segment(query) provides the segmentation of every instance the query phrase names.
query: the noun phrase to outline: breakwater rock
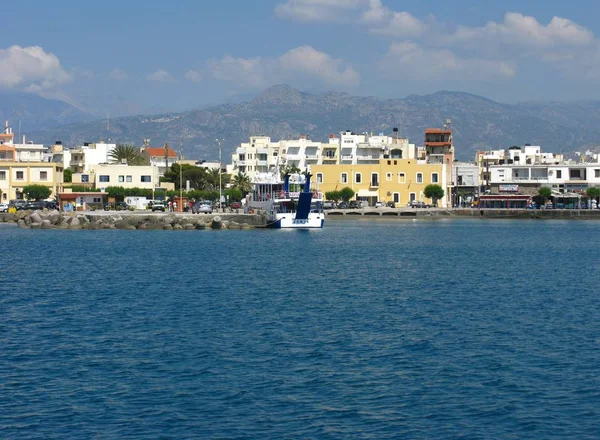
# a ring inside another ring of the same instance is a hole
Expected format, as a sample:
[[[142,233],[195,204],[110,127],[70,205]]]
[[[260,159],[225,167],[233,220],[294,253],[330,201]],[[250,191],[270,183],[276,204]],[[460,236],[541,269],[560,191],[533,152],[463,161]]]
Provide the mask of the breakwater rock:
[[[184,215],[171,213],[159,214],[135,213],[93,213],[95,212],[85,213],[80,212],[64,213],[56,211],[19,211],[13,214],[0,214],[0,222],[14,222],[22,229],[58,229],[81,230],[90,229],[94,230],[103,229],[144,230],[204,230],[249,229],[266,224],[266,216],[261,214]]]

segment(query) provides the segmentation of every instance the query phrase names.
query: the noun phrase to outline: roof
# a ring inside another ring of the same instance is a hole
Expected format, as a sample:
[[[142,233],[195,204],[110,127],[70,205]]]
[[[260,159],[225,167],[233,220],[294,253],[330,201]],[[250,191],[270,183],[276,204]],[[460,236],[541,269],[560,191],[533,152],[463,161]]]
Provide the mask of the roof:
[[[144,153],[152,157],[164,157],[165,155],[165,148],[163,147],[148,147],[144,149]],[[168,149],[168,157],[177,158],[177,154],[173,149],[169,148]]]
[[[452,134],[452,130],[445,130],[437,128],[426,128],[425,131],[426,134]]]

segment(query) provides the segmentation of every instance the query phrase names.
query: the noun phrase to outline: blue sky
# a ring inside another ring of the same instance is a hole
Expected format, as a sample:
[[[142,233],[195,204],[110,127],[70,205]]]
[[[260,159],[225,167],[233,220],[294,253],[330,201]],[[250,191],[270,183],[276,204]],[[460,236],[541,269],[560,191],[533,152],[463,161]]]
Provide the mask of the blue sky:
[[[0,39],[1,90],[25,91],[66,100],[101,116],[185,110],[255,93],[273,84],[287,83],[306,91],[339,90],[354,94],[396,98],[414,94],[428,94],[442,89],[467,91],[501,101],[600,99],[600,25],[597,21],[600,5],[592,0],[569,2],[550,0],[509,1],[473,0],[408,2],[395,0],[177,0],[172,2],[111,0],[101,2],[20,0],[7,11],[12,19],[5,21]]]

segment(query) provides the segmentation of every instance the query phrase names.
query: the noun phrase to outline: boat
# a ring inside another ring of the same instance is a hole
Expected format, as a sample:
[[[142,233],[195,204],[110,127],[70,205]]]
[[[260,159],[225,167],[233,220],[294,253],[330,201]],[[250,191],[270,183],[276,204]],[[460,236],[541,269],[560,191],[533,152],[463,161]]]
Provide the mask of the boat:
[[[322,194],[316,190],[312,190],[310,185],[312,176],[309,172],[302,176],[298,176],[296,187],[301,188],[301,191],[290,191],[290,175],[285,175],[283,184],[279,183],[257,184],[252,199],[249,203],[251,208],[267,211],[267,222],[264,228],[271,229],[321,229],[324,225],[324,214],[322,208]],[[301,177],[305,178],[303,183]]]

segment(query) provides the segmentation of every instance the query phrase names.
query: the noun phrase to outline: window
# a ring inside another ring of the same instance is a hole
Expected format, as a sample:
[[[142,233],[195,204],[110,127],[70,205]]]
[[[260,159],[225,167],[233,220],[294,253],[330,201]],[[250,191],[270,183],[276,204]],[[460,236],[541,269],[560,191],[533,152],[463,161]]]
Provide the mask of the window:
[[[329,158],[334,158],[335,156],[335,151],[329,150],[326,153],[326,157]]]
[[[94,197],[93,200],[94,203],[101,203],[102,199],[98,197]]]
[[[356,173],[355,176],[355,183],[359,184],[362,183],[362,177],[361,173]]]
[[[47,171],[40,171],[40,180],[45,181],[48,179],[48,175]]]
[[[110,176],[106,175],[100,175],[99,178],[99,182],[101,182],[105,183],[110,182]]]
[[[0,171],[0,180],[6,180],[6,171]]]
[[[323,175],[322,173],[318,173],[316,177],[317,184],[318,183],[323,183]]]
[[[374,187],[378,187],[379,185],[379,178],[378,173],[372,173],[371,176],[371,186]]]
[[[142,177],[141,175],[141,182],[146,183],[151,182],[151,176],[147,175],[143,175]]]
[[[124,175],[119,175],[118,177],[118,181],[119,183],[123,183],[125,180]]]
[[[431,182],[435,184],[439,182],[439,177],[438,173],[432,173],[431,178]]]
[[[348,177],[347,173],[342,173],[341,176],[341,183],[347,183],[348,181]]]
[[[423,174],[421,173],[417,173],[416,178],[416,183],[423,183]]]
[[[24,172],[22,171],[17,171],[16,174],[16,180],[23,180],[24,178]]]
[[[393,200],[395,204],[399,204],[400,202],[400,197],[399,193],[394,193],[393,196]]]
[[[409,197],[411,202],[415,201],[416,199],[416,193],[410,193]]]
[[[406,178],[405,173],[399,173],[398,176],[398,183],[406,183]]]
[[[89,183],[89,175],[87,174],[82,174],[81,177],[81,182],[84,183]]]
[[[600,169],[596,169],[595,168],[594,173],[595,178],[600,178]]]
[[[561,179],[562,177],[562,170],[558,170],[557,169],[556,174],[557,179]]]
[[[132,181],[132,177],[131,175],[127,175],[126,177],[126,181],[127,183],[131,183]]]
[[[392,173],[386,173],[386,181],[388,181],[388,182],[392,180]]]

